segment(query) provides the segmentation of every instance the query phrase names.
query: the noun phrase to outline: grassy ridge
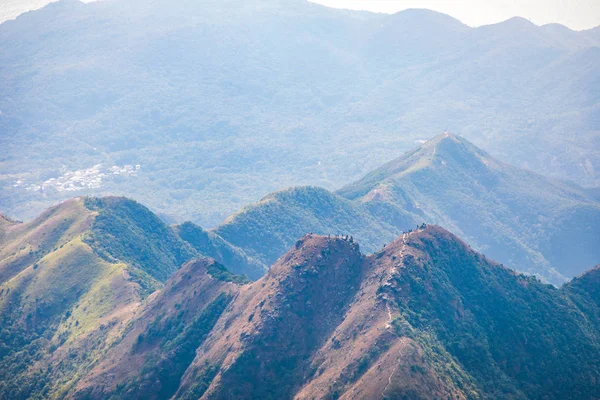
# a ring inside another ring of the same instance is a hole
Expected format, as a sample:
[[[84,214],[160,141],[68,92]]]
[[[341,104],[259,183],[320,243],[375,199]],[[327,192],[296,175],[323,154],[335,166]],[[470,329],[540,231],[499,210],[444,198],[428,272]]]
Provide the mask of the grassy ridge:
[[[314,187],[296,187],[269,195],[261,201],[246,208],[229,218],[215,230],[217,234],[267,265],[271,265],[292,246],[300,237],[309,232],[326,235],[330,234],[334,235],[338,234],[353,235],[361,244],[365,252],[373,251],[396,236],[400,230],[382,221],[376,219],[358,205],[333,194],[325,189]]]
[[[142,299],[158,289],[181,264],[199,254],[146,208],[133,201],[121,198],[79,198],[56,206],[27,224],[1,224],[2,236],[6,239],[0,249],[0,276],[6,277],[0,283],[0,311],[3,327],[0,331],[0,375],[0,398],[61,397],[81,375],[115,339],[119,338]]]

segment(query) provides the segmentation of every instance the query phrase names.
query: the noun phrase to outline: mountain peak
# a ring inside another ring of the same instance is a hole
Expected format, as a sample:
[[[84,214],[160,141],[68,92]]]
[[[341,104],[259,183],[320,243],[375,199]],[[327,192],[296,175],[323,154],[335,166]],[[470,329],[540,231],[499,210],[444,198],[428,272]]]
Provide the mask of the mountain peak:
[[[463,138],[455,134],[446,131],[442,133],[423,143],[422,147],[435,146],[439,145],[440,143],[449,142],[459,143],[463,143],[468,142]]]
[[[425,169],[438,168],[444,168],[452,166],[459,167],[479,166],[483,162],[489,166],[495,161],[486,153],[462,137],[445,131],[413,150],[375,170],[357,182],[341,189],[338,194],[350,199],[355,199],[366,194],[384,181],[391,179],[398,179]]]
[[[445,31],[447,35],[453,32],[458,33],[470,30],[470,28],[459,20],[449,15],[428,9],[414,8],[400,11],[387,17],[388,21],[396,28],[403,29],[404,32],[409,32],[414,35],[417,31],[425,29],[430,33],[441,34]],[[411,28],[415,31],[410,32]]]
[[[413,257],[422,258],[427,254],[432,253],[434,249],[436,250],[447,247],[451,243],[457,246],[462,252],[471,253],[475,253],[464,241],[446,229],[438,225],[431,225],[423,224],[415,229],[412,229],[404,233],[384,247],[382,251],[371,256],[372,257],[379,258],[383,255],[394,257],[403,257],[410,253]],[[497,263],[490,263],[495,265]]]
[[[433,149],[433,153],[429,154],[432,159],[441,159],[447,161],[453,158],[459,158],[464,160],[465,158],[478,159],[486,159],[490,158],[486,152],[474,145],[463,137],[446,132],[444,132],[423,145],[424,148],[428,147]]]
[[[454,24],[466,26],[462,22],[455,18],[451,16],[434,10],[423,8],[411,8],[399,11],[391,15],[394,17],[400,17],[413,20],[416,18],[427,19],[431,21],[439,22],[443,21]]]
[[[593,268],[574,278],[568,283],[565,285],[570,286],[580,286],[585,287],[589,290],[592,289],[599,292],[598,298],[600,299],[600,264]]]
[[[423,158],[428,158],[430,161],[434,159],[447,158],[454,156],[489,157],[484,151],[473,144],[463,137],[446,131],[438,135],[427,141],[411,152],[396,159],[396,162],[401,160],[412,159],[416,162]]]
[[[547,24],[541,25],[540,28],[548,30],[554,30],[568,32],[568,31],[573,32],[575,32],[573,30],[566,26],[562,24],[558,23],[549,23]]]
[[[268,275],[278,275],[282,273],[286,274],[291,270],[299,271],[300,276],[306,273],[318,273],[320,268],[326,265],[330,265],[332,258],[346,259],[360,259],[362,256],[359,249],[359,245],[349,236],[326,236],[309,233],[305,235],[297,241],[293,249],[285,255],[269,270]]]
[[[494,32],[511,33],[517,32],[521,32],[538,28],[539,27],[529,20],[522,17],[516,16],[506,20],[492,24],[488,25],[484,25],[475,29],[486,30],[490,30]]]
[[[522,26],[536,26],[534,23],[527,19],[519,16],[515,16],[513,17],[508,19],[500,23],[502,23],[511,25]]]

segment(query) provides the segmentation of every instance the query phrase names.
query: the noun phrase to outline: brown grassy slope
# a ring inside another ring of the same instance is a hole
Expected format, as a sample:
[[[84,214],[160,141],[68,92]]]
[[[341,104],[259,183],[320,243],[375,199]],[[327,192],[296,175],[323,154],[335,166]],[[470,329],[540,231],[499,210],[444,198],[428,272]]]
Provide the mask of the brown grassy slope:
[[[439,372],[447,374],[448,370],[436,371],[419,343],[412,338],[398,334],[397,325],[402,318],[392,298],[381,289],[392,285],[395,277],[403,266],[404,257],[415,257],[415,250],[407,245],[407,240],[417,233],[403,235],[379,253],[366,258],[363,267],[365,272],[360,289],[350,303],[346,311],[344,320],[311,360],[312,368],[318,372],[295,394],[296,398],[307,399],[339,396],[343,399],[366,398],[403,398],[465,398],[465,393],[455,386],[457,382],[465,383],[467,379],[463,371],[446,355],[444,361],[455,369],[449,373],[452,380],[443,381]],[[469,390],[468,384],[464,384],[462,389]]]
[[[206,281],[199,270],[188,279],[176,278],[178,291],[162,293],[163,299],[153,304],[166,313],[142,313],[120,345],[70,395],[77,398],[100,398],[111,397],[204,399],[263,398],[405,398],[414,399],[447,398],[457,399],[598,398],[600,391],[594,382],[600,379],[598,332],[574,304],[568,292],[551,287],[486,259],[444,229],[431,226],[403,235],[372,256],[362,256],[356,242],[307,234],[258,281],[232,290],[228,302],[207,324],[195,326],[202,331],[202,337],[185,334],[198,318],[191,315],[206,313],[206,301],[194,306],[200,293],[189,290]],[[170,338],[156,342],[144,339],[158,330]],[[184,370],[170,374],[178,359],[185,359]],[[181,347],[181,339],[194,338],[195,347]],[[172,317],[183,311],[181,319]]]
[[[343,320],[344,308],[359,288],[363,258],[356,244],[341,240],[309,235],[300,240],[294,249],[284,256],[273,266],[265,277],[243,290],[232,306],[232,310],[219,321],[210,337],[198,351],[199,356],[183,379],[181,392],[193,386],[195,374],[207,365],[220,365],[220,372],[213,381],[208,391],[216,396],[237,397],[270,397],[279,398],[288,396],[297,384],[299,378],[310,374],[307,357],[319,348]]]
[[[296,248],[280,259],[263,279],[245,288],[233,304],[230,311],[219,321],[210,337],[198,351],[198,356],[182,381],[178,396],[184,398],[285,398],[293,397],[300,398],[374,398],[384,395],[409,395],[414,392],[424,396],[465,397],[453,382],[443,381],[425,357],[419,344],[407,337],[398,336],[393,325],[397,313],[377,291],[394,274],[395,262],[374,262],[377,258],[361,256],[356,244],[346,240],[309,235],[298,242]],[[206,380],[206,370],[216,366],[218,371],[209,386],[198,390],[197,382]],[[460,381],[462,372],[456,367],[456,381]],[[388,258],[403,256],[399,253]]]
[[[238,284],[222,281],[211,276],[208,271],[215,264],[214,260],[206,258],[188,262],[180,268],[167,283],[164,288],[150,297],[147,303],[138,313],[134,322],[121,342],[111,350],[101,362],[78,384],[72,397],[102,398],[121,389],[128,383],[135,381],[138,387],[132,389],[127,387],[122,395],[132,397],[155,398],[160,388],[156,386],[156,377],[151,375],[150,369],[145,367],[157,363],[159,359],[168,357],[163,341],[176,337],[180,328],[191,324],[195,316],[221,294],[233,296],[239,292]],[[142,386],[148,385],[147,392]]]
[[[198,350],[196,359],[183,378],[177,398],[433,398],[595,398],[599,390],[591,382],[600,377],[598,335],[563,292],[490,261],[441,227],[430,226],[402,236],[377,253],[367,257],[360,256],[356,245],[347,241],[314,236],[306,236],[298,246],[281,259],[263,279],[245,288],[216,326],[208,339]]]

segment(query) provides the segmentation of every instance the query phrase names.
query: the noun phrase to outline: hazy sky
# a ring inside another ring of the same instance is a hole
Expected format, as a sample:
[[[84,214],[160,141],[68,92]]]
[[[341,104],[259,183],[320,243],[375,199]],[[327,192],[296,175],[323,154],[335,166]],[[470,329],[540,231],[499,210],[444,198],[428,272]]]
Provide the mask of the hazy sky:
[[[514,16],[520,16],[526,18],[539,25],[553,22],[557,22],[577,30],[592,28],[600,25],[600,0],[311,0],[318,3],[333,7],[368,10],[378,12],[392,13],[409,8],[427,8],[448,14],[471,26],[477,26],[499,22]],[[0,22],[14,18],[21,13],[33,9],[40,8],[52,0],[0,0]]]
[[[0,0],[0,23],[10,19],[13,19],[24,12],[40,8],[51,2],[55,1],[57,0]],[[83,0],[83,2],[88,2],[94,0]]]
[[[525,17],[538,25],[557,22],[576,30],[589,29],[600,25],[600,0],[311,0],[317,3],[333,7],[366,10],[378,12],[392,13],[409,8],[426,8],[438,11],[452,16],[471,26],[477,26],[495,23],[517,16]]]

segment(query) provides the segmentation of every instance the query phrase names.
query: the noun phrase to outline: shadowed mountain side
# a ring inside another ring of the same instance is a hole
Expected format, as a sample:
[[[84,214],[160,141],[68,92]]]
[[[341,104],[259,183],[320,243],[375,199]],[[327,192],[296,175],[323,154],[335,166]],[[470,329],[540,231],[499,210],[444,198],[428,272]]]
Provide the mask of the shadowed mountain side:
[[[175,232],[185,241],[201,254],[214,259],[227,267],[234,273],[245,275],[254,280],[258,279],[264,275],[267,269],[266,265],[250,257],[241,249],[229,243],[215,233],[210,231],[206,231],[191,222],[187,222],[174,227]]]

